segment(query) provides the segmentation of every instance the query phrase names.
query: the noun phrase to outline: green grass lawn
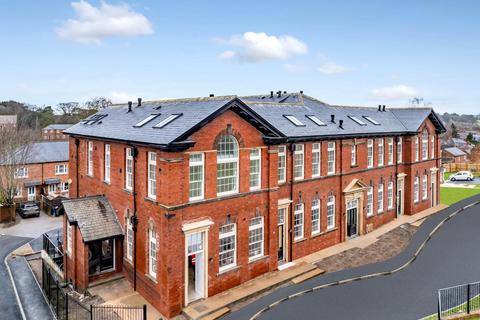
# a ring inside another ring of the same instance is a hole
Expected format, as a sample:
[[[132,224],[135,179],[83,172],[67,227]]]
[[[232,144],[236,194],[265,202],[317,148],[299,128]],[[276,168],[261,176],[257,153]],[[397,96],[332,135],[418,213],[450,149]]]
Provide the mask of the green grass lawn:
[[[480,187],[476,186],[475,188],[459,188],[441,187],[440,190],[440,200],[442,204],[451,205],[457,202],[467,198],[475,195],[480,194]]]
[[[461,315],[465,315],[466,314],[467,306],[466,302],[447,311],[449,312],[445,312],[448,310],[444,310],[445,313],[443,313],[442,317],[456,315],[456,314]],[[477,295],[471,299],[470,300],[470,307],[472,312],[477,312],[480,308],[480,296]],[[433,315],[428,316],[421,319],[419,320],[433,320],[438,319],[438,315],[437,314],[433,314]],[[480,319],[480,316],[471,315],[471,316],[467,318],[470,320],[475,320]],[[458,319],[464,319],[459,317]],[[467,319],[466,315],[465,318]]]

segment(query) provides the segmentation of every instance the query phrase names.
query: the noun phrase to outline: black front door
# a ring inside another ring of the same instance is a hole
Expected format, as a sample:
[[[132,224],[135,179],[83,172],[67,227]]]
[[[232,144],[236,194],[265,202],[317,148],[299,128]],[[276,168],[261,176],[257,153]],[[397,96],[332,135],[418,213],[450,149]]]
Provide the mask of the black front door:
[[[284,225],[282,224],[283,225],[278,225],[278,260],[279,262],[283,262],[285,261],[284,250]]]
[[[357,215],[357,208],[355,207],[356,208],[351,208],[347,210],[347,236],[349,237],[356,236],[357,234],[357,226],[358,222]]]

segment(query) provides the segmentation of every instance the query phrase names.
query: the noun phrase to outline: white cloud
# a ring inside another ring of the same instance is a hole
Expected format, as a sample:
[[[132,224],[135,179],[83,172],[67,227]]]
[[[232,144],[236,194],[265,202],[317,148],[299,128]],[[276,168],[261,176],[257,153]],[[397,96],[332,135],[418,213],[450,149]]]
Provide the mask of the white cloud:
[[[387,100],[397,100],[411,98],[418,95],[418,91],[414,88],[404,85],[395,85],[393,86],[380,88],[371,90],[371,94],[376,98]]]
[[[348,67],[344,66],[331,62],[324,64],[318,68],[316,69],[320,72],[327,75],[331,75],[343,73],[347,72],[352,71],[352,69]]]
[[[114,104],[121,103],[126,103],[129,101],[136,102],[138,98],[133,95],[125,92],[112,91],[109,96],[109,97]]]
[[[56,31],[59,37],[65,39],[87,44],[100,44],[102,40],[108,37],[121,37],[151,34],[153,33],[153,28],[151,23],[144,15],[132,11],[127,4],[111,5],[102,1],[100,6],[96,7],[85,1],[82,0],[78,2],[72,2],[71,4],[76,14],[76,18],[65,21]]]
[[[307,53],[308,49],[306,44],[299,40],[289,35],[276,36],[267,34],[262,32],[258,33],[252,32],[246,32],[242,35],[234,35],[227,39],[219,40],[222,42],[234,48],[220,54],[220,57],[224,59],[235,59],[241,62],[249,62],[253,63],[278,59],[286,59],[292,56]]]

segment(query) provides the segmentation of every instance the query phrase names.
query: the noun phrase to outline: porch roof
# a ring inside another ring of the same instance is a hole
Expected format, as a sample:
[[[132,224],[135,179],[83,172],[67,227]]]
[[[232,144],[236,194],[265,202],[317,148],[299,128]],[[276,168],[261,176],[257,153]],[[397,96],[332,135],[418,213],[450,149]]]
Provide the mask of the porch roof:
[[[123,232],[117,217],[115,211],[108,200],[105,196],[90,196],[92,197],[87,197],[65,200],[62,201],[69,224],[77,224],[84,242],[89,242],[104,239],[118,237],[123,237]]]

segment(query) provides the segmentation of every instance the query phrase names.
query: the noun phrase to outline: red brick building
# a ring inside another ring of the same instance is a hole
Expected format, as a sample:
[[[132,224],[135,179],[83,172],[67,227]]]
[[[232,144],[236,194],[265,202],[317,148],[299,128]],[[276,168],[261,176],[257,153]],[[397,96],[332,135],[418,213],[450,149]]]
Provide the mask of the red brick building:
[[[157,101],[119,106],[102,111],[67,130],[70,137],[70,175],[74,181],[71,187],[71,195],[77,197],[104,195],[112,205],[124,232],[124,239],[115,238],[107,251],[121,253],[114,266],[102,276],[123,272],[141,294],[164,314],[170,317],[179,313],[186,304],[216,294],[266,272],[272,271],[282,264],[371,231],[403,214],[411,215],[439,204],[439,177],[437,173],[440,163],[439,136],[445,129],[435,112],[429,108],[395,109],[332,106],[302,94],[273,93],[265,96],[238,97],[234,96]],[[81,291],[99,276],[85,274],[89,263],[82,232],[70,219],[65,219],[65,238],[73,253],[66,256],[66,277]]]
[[[72,126],[72,124],[51,124],[44,128],[42,133],[44,141],[45,140],[67,140],[68,136],[64,134],[65,130]]]
[[[39,200],[39,195],[52,196],[60,195],[68,197],[69,193],[69,167],[68,163],[69,157],[69,146],[68,141],[62,141],[60,142],[44,142],[34,143],[31,147],[27,160],[15,170],[14,177],[17,184],[16,194],[14,198],[15,202],[22,202]]]

